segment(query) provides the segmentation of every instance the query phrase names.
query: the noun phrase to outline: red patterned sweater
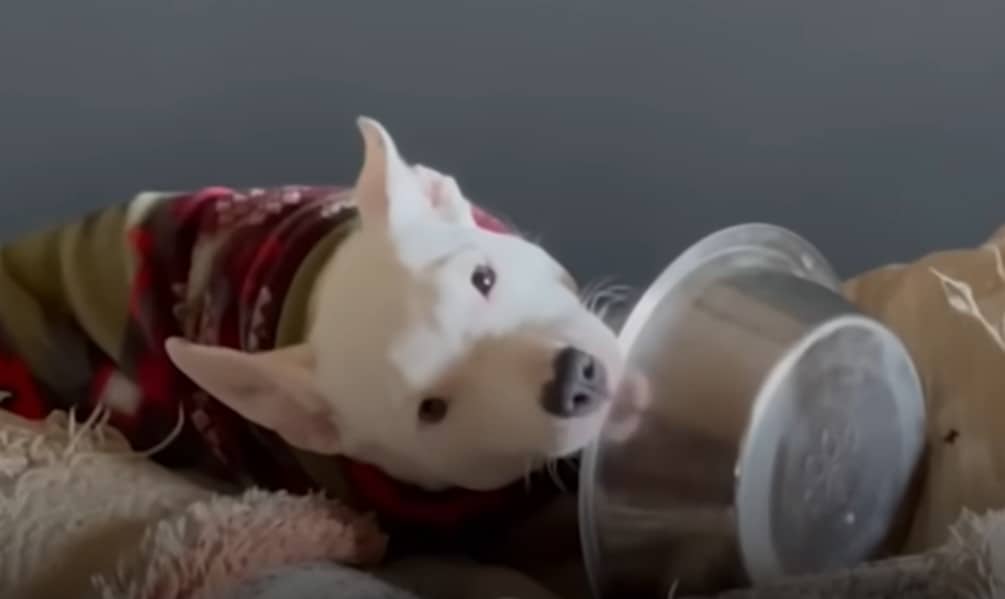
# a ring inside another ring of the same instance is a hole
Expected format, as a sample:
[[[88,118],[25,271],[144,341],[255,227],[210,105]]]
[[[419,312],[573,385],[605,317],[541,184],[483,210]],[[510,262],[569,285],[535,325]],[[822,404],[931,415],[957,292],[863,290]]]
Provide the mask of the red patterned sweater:
[[[97,212],[78,222],[0,245],[0,405],[25,417],[41,418],[53,410],[73,409],[83,419],[99,404],[109,411],[111,424],[122,432],[138,451],[164,442],[184,415],[182,431],[154,458],[168,466],[200,469],[240,484],[303,491],[314,487],[292,453],[271,434],[252,425],[200,390],[173,367],[162,346],[167,336],[180,335],[194,341],[256,351],[296,342],[306,308],[309,282],[357,220],[350,192],[343,188],[290,186],[272,189],[235,190],[213,187],[193,193],[143,193],[132,201]],[[369,465],[343,460],[349,485],[361,503],[389,519],[407,524],[447,526],[499,509],[519,492],[513,489],[491,494],[456,490],[428,495],[393,481]],[[475,208],[477,224],[504,233],[502,223]]]

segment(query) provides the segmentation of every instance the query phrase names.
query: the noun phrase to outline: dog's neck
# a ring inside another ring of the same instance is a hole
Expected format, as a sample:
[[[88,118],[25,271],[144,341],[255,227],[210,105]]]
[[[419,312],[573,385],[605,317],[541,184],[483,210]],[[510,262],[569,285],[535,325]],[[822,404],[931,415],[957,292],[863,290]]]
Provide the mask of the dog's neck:
[[[346,478],[342,461],[332,456],[324,456],[300,450],[295,448],[290,448],[296,460],[307,475],[317,486],[335,497],[342,499],[350,499],[352,495],[349,482]]]

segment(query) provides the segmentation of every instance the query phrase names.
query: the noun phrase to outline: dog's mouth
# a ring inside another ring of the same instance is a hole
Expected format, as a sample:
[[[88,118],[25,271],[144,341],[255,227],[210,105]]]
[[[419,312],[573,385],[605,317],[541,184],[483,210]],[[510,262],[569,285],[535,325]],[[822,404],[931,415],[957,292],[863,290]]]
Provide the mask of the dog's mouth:
[[[547,459],[561,459],[574,456],[598,439],[602,433],[610,409],[611,401],[606,399],[604,404],[594,411],[587,415],[572,419],[552,419],[554,433],[552,445],[544,452]]]

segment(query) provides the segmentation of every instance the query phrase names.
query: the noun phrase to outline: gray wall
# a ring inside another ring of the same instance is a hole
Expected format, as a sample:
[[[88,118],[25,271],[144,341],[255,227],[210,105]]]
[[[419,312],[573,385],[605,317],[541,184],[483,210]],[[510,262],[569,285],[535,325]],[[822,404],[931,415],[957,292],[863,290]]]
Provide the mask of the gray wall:
[[[630,283],[644,283],[678,251],[711,229],[741,221],[766,220],[793,227],[818,244],[844,274],[947,244],[973,243],[1005,219],[1005,4],[992,0],[849,2],[738,2],[643,0],[344,2],[340,0],[0,0],[0,235],[7,235],[124,198],[139,188],[350,181],[360,158],[353,117],[362,112],[384,120],[408,156],[458,174],[470,195],[523,225],[584,278],[613,274]]]

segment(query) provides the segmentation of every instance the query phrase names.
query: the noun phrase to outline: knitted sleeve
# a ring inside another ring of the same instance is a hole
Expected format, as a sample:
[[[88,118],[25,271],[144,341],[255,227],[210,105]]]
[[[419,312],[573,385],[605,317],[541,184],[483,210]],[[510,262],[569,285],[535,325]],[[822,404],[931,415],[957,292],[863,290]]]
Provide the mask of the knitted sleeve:
[[[73,223],[18,238],[0,246],[0,397],[3,407],[29,417],[40,417],[54,408],[66,408],[74,399],[84,395],[91,382],[93,357],[98,354],[117,356],[126,324],[129,288],[125,224],[128,205],[122,204],[92,214]]]

